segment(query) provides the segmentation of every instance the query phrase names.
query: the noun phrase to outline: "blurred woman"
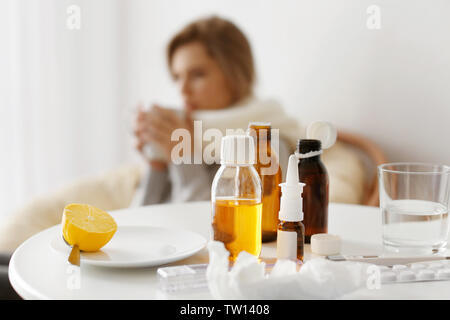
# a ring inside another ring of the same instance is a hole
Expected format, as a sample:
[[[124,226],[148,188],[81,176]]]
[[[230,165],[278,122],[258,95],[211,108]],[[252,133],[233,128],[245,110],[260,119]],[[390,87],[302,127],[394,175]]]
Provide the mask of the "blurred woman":
[[[214,16],[193,21],[172,38],[167,47],[167,58],[169,70],[183,100],[184,117],[174,110],[164,108],[154,104],[149,111],[140,111],[137,118],[135,132],[138,150],[144,153],[146,146],[152,145],[158,149],[161,154],[156,158],[148,159],[149,169],[134,200],[134,205],[144,205],[158,203],[209,200],[212,181],[218,167],[217,163],[209,164],[204,161],[200,164],[175,164],[170,160],[172,151],[179,142],[170,140],[175,129],[186,129],[194,139],[193,120],[202,120],[202,130],[213,128],[220,130],[225,135],[227,129],[247,129],[248,122],[270,122],[273,129],[280,129],[279,150],[279,158],[282,169],[286,166],[288,157],[301,133],[300,129],[296,121],[286,115],[281,107],[275,101],[264,101],[254,97],[255,68],[250,44],[244,34],[231,22],[219,17]]]

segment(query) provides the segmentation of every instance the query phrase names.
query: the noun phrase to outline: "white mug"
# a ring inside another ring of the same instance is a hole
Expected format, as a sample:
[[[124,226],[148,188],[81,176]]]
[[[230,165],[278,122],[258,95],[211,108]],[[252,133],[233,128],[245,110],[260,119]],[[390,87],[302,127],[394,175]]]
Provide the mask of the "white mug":
[[[147,143],[143,148],[143,154],[146,159],[146,160],[150,161],[151,160],[161,160],[165,161],[167,160],[167,156],[166,155],[159,146],[151,143]],[[177,114],[178,117],[183,118],[185,117],[185,111],[181,109],[170,108],[166,108],[173,111]]]

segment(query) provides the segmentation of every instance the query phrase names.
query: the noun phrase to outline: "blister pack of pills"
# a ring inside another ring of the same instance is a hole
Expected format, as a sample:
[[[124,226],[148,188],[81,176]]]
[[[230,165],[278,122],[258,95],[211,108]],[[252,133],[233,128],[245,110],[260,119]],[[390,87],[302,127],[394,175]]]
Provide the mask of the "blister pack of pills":
[[[381,282],[386,284],[391,283],[403,283],[407,282],[430,281],[437,281],[450,280],[450,260],[439,260],[437,261],[433,261],[419,262],[406,265],[379,266],[381,274]]]
[[[169,292],[173,293],[179,291],[190,289],[199,289],[207,287],[206,271],[208,264],[197,264],[195,265],[186,265],[165,267],[157,269],[157,276],[159,280],[160,289],[165,292]]]

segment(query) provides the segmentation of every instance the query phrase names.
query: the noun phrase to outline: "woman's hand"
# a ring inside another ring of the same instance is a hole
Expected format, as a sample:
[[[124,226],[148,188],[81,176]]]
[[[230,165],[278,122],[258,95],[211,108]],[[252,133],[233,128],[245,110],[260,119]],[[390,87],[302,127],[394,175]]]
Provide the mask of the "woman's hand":
[[[145,144],[149,143],[158,145],[165,154],[166,159],[171,159],[172,148],[179,142],[177,141],[171,141],[172,132],[177,129],[183,128],[189,131],[192,138],[193,126],[189,112],[187,112],[185,117],[181,117],[173,110],[163,108],[157,105],[153,105],[149,111],[144,111],[140,107],[138,114],[136,124],[135,134],[138,140],[136,148],[141,152]],[[157,160],[149,162],[156,169],[163,169],[168,164]]]

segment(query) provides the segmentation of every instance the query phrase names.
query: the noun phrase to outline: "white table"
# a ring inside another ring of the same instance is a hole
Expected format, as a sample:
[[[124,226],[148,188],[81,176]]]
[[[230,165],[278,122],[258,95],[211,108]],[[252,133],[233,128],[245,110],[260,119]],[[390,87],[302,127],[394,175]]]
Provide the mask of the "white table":
[[[59,226],[55,226],[39,233],[26,241],[13,253],[9,269],[9,278],[15,290],[25,299],[212,299],[207,290],[194,294],[171,296],[159,291],[156,273],[157,268],[124,269],[106,268],[83,265],[78,269],[68,264],[65,257],[51,249],[49,244]],[[329,233],[340,235],[343,240],[341,254],[380,254],[383,250],[381,243],[381,216],[379,208],[353,205],[330,204],[329,213]],[[157,205],[110,212],[119,225],[133,225],[170,226],[179,227],[197,232],[210,239],[210,202],[196,202],[181,204]],[[382,285],[380,290],[363,289],[344,297],[350,299],[450,299],[450,281],[403,284]],[[208,251],[204,249],[193,256],[172,264],[195,264],[208,262]],[[272,258],[276,256],[276,242],[263,244],[261,258]],[[309,252],[310,246],[306,246],[305,260],[317,257]]]

